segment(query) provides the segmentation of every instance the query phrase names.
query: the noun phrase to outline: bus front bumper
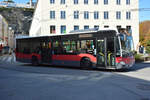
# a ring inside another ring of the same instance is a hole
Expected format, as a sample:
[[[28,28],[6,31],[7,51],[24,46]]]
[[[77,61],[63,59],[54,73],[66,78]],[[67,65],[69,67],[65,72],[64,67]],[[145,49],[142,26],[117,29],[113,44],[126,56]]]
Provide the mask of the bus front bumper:
[[[134,62],[130,64],[126,64],[125,62],[121,61],[120,63],[116,64],[116,69],[126,69],[131,68],[134,64]]]

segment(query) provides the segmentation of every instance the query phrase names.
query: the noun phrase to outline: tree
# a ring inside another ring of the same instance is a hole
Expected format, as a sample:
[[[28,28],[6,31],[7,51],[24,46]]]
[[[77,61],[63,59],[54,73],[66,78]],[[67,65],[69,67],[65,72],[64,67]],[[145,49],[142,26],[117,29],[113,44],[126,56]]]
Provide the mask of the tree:
[[[145,47],[146,47],[148,42],[150,39],[150,21],[143,21],[145,22],[141,22],[139,25],[140,39],[140,44],[144,46]]]
[[[11,3],[16,3],[12,0],[4,0],[4,2]]]
[[[150,40],[147,41],[146,52],[149,53],[150,53]]]

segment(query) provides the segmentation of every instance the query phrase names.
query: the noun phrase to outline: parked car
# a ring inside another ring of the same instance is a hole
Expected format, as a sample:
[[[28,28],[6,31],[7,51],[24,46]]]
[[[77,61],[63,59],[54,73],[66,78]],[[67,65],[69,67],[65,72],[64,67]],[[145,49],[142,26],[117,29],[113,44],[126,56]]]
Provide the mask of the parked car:
[[[11,52],[11,50],[9,46],[4,46],[2,49],[2,54],[10,54]]]

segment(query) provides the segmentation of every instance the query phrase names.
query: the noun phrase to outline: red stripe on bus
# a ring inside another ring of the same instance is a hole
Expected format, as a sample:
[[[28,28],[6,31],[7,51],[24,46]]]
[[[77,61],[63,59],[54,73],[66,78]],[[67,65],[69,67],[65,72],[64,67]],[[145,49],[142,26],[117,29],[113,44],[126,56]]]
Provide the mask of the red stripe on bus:
[[[52,55],[52,60],[59,60],[72,61],[81,61],[82,58],[85,57],[89,58],[92,62],[96,63],[96,57],[90,54],[79,54],[77,55]],[[32,59],[32,56],[36,56],[40,61],[41,57],[39,54],[34,53],[30,54],[16,53],[16,57],[18,58],[27,59]]]
[[[92,62],[96,63],[96,57],[92,56],[94,55],[88,54],[81,54],[77,55],[53,55],[52,58],[54,60],[59,60],[72,61],[79,61],[84,57],[85,57],[89,58]]]
[[[27,59],[32,59],[32,56],[36,56],[40,61],[41,57],[40,55],[35,53],[29,54],[17,53],[16,54],[16,58]]]
[[[121,57],[116,57],[116,63],[120,63],[122,61],[126,63],[127,64],[131,64],[132,62],[136,62],[135,61],[134,57],[129,57],[125,58]]]
[[[31,57],[32,56],[36,56],[38,59],[39,61],[41,59],[41,55],[40,54],[32,53]]]

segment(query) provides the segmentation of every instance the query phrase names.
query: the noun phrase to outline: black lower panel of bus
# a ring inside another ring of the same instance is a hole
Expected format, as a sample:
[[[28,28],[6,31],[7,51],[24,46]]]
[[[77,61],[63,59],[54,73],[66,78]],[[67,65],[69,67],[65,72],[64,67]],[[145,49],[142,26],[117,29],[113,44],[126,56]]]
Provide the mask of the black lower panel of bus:
[[[115,68],[116,62],[115,64],[115,59],[114,55],[108,55],[106,60],[105,57],[100,55],[99,55],[97,57],[97,67],[100,68],[107,68],[105,69],[110,68]]]

